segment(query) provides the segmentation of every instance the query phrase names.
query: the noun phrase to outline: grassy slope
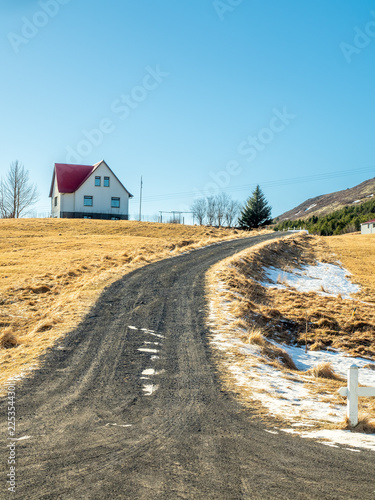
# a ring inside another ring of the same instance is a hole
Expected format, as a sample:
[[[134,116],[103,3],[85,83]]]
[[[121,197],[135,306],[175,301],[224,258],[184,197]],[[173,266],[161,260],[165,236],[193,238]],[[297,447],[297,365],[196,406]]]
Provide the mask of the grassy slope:
[[[355,356],[365,356],[375,359],[374,315],[375,293],[375,235],[350,234],[328,238],[293,236],[283,240],[259,245],[230,258],[211,269],[208,280],[213,289],[222,291],[210,296],[213,303],[223,300],[229,309],[223,317],[217,312],[218,326],[225,329],[228,324],[228,316],[236,319],[230,323],[234,335],[246,342],[252,342],[253,333],[261,332],[264,337],[273,338],[278,341],[305,343],[306,315],[308,320],[307,341],[310,349],[323,349],[328,346],[342,349]],[[341,297],[323,297],[313,292],[301,293],[292,289],[282,290],[265,288],[258,283],[264,279],[263,267],[273,266],[286,270],[291,267],[314,262],[316,259],[327,262],[341,261],[352,274],[352,281],[360,284],[363,288],[354,301],[341,299]],[[333,395],[340,385],[336,380],[320,380],[315,390],[329,392]],[[361,411],[373,415],[375,408],[374,398],[361,398]],[[225,367],[225,363],[221,363],[227,384],[231,385],[231,375]],[[266,362],[274,364],[275,353],[266,355]],[[246,404],[246,390],[240,396]],[[217,304],[216,310],[220,311],[223,305]],[[280,368],[281,364],[279,359],[275,364]],[[287,362],[284,369],[291,370]],[[238,391],[238,387],[232,386],[232,390]],[[353,307],[357,310],[353,318]]]
[[[359,283],[362,287],[362,298],[366,301],[375,302],[375,235],[345,234],[347,235],[336,236],[324,239],[325,245],[338,256],[343,265],[353,274],[352,281]],[[375,313],[372,319],[375,320]]]
[[[150,262],[178,254],[184,251],[227,239],[250,235],[234,230],[200,227],[120,221],[37,219],[21,219],[17,220],[0,220],[0,386],[8,378],[36,364],[39,356],[59,338],[78,324],[98,297],[104,288],[126,273]]]

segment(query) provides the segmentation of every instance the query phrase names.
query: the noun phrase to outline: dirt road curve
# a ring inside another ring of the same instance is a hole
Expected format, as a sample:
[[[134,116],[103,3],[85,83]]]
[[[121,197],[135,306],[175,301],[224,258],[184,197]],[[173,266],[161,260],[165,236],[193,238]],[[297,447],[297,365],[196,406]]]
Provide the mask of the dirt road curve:
[[[205,325],[204,274],[212,264],[246,247],[275,235],[224,243],[150,265],[128,275],[108,289],[83,323],[45,357],[44,367],[17,389],[17,437],[30,437],[17,442],[17,494],[7,492],[5,474],[8,470],[6,444],[6,404],[1,401],[2,473],[1,498],[33,499],[123,499],[366,499],[375,498],[375,453],[364,451],[360,453],[329,447],[282,433],[275,436],[265,432],[266,424],[258,420],[252,421],[231,395],[223,393],[210,357]]]

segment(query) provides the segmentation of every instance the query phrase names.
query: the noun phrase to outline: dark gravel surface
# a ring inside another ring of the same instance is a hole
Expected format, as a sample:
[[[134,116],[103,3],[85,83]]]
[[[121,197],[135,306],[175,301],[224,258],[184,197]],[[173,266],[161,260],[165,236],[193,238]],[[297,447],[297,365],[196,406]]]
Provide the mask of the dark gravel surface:
[[[125,276],[106,290],[83,322],[44,357],[43,366],[21,384],[17,384],[17,437],[31,436],[17,442],[16,495],[7,491],[6,474],[9,470],[8,459],[5,399],[0,404],[3,473],[0,498],[58,499],[375,499],[375,453],[367,451],[356,452],[326,446],[283,433],[276,435],[266,433],[267,423],[251,417],[231,395],[223,392],[209,349],[205,321],[204,276],[209,267],[227,256],[266,239],[278,237],[274,234],[223,243],[149,265]],[[153,394],[147,395],[144,385],[159,386]],[[141,374],[148,369],[156,369],[155,375]],[[151,349],[159,352],[148,352],[140,349]]]

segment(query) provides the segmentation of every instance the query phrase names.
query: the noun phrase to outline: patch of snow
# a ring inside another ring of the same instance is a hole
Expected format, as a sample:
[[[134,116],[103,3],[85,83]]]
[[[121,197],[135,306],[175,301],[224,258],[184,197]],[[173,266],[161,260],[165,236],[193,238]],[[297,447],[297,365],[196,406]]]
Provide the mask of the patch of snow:
[[[257,401],[272,415],[283,419],[289,426],[288,432],[297,433],[303,437],[316,439],[323,444],[329,446],[351,446],[375,450],[375,435],[361,434],[343,430],[316,430],[317,425],[323,426],[328,423],[336,425],[343,423],[346,413],[346,399],[336,394],[318,393],[312,390],[311,378],[303,372],[321,363],[330,363],[336,373],[340,375],[346,380],[348,368],[353,364],[359,367],[359,383],[366,386],[375,386],[375,371],[369,368],[364,368],[365,365],[375,365],[375,361],[351,356],[347,353],[334,348],[324,351],[305,351],[304,347],[285,345],[272,340],[267,340],[272,344],[283,349],[293,360],[300,372],[289,371],[267,364],[258,345],[243,342],[240,337],[247,331],[237,326],[232,327],[231,323],[237,319],[230,312],[228,300],[219,299],[218,304],[211,300],[208,320],[212,330],[211,345],[225,354],[226,368],[232,373],[234,382],[241,389],[244,396],[250,400]],[[301,291],[319,291],[322,284],[327,293],[321,295],[335,295],[339,293],[345,298],[351,298],[349,294],[358,292],[360,288],[349,281],[348,277],[350,273],[339,265],[317,263],[317,266],[308,266],[288,272],[273,268],[266,268],[267,277],[271,282],[262,283],[263,286],[284,286],[276,283],[279,277],[285,282]],[[218,286],[227,291],[225,283],[220,282],[211,287],[218,296]],[[226,320],[223,324],[217,319],[225,313]],[[220,316],[216,311],[217,306],[220,310]]]
[[[138,328],[134,326],[128,326],[129,329],[134,330],[138,330]]]
[[[305,212],[315,207],[316,205],[317,207],[317,204],[313,204],[310,206],[306,209],[305,208]]]
[[[16,441],[20,441],[27,440],[32,438],[32,436],[26,435],[25,436],[18,438],[12,438],[12,440]]]
[[[346,401],[336,394],[321,394],[311,391],[309,387],[311,379],[303,372],[322,362],[331,363],[334,370],[346,379],[348,368],[353,364],[359,366],[359,382],[364,385],[375,386],[375,372],[368,368],[362,368],[367,364],[375,365],[375,361],[362,358],[354,358],[339,350],[323,351],[311,351],[305,352],[305,347],[290,346],[271,341],[271,343],[283,349],[290,355],[301,372],[293,372],[279,369],[273,366],[266,364],[257,345],[244,343],[239,337],[245,331],[239,328],[229,329],[225,327],[218,329],[213,326],[211,343],[215,348],[227,354],[226,363],[227,368],[232,374],[236,385],[240,388],[246,390],[245,394],[250,400],[259,401],[273,416],[281,418],[289,424],[288,432],[297,433],[303,437],[316,439],[324,444],[335,446],[335,443],[342,445],[369,448],[375,451],[375,436],[350,432],[342,430],[309,430],[305,428],[327,424],[339,424],[344,421],[346,413]],[[214,306],[211,302],[209,320],[212,325],[217,324]],[[228,306],[223,303],[222,308],[226,312],[226,316],[229,323],[235,319],[227,310]],[[236,356],[237,353],[245,356]],[[346,386],[344,381],[341,386]]]
[[[370,194],[372,195],[367,196],[367,198],[370,198],[374,196],[374,194]]]
[[[285,432],[292,433],[298,433],[301,437],[308,438],[312,438],[316,439],[324,444],[328,444],[327,442],[339,444],[346,446],[353,446],[359,448],[366,448],[375,451],[375,435],[355,433],[349,431],[336,429],[331,430],[327,429],[308,431],[297,431],[290,429],[281,429]],[[350,451],[361,451],[351,448],[345,448]]]
[[[360,200],[356,200],[352,202],[353,204],[355,203],[359,203],[362,201]]]
[[[150,385],[145,385],[143,386],[143,390],[146,396],[150,396],[151,395],[157,390],[159,386],[158,385],[148,384]]]
[[[297,381],[286,377],[285,372],[274,367],[260,362],[247,367],[243,365],[239,366],[235,363],[228,368],[233,373],[237,386],[245,386],[252,391],[251,397],[261,402],[262,406],[268,409],[269,413],[276,417],[280,417],[293,422],[300,420],[302,415],[308,420],[324,422],[338,423],[343,419],[342,412],[342,406],[325,403],[323,399],[320,395],[313,395],[303,383],[303,381]],[[243,354],[246,349],[240,349]]]
[[[265,268],[267,280],[261,283],[265,287],[281,288],[286,288],[286,284],[296,289],[301,292],[308,292],[312,291],[324,296],[336,296],[340,293],[343,298],[350,299],[350,294],[356,293],[360,291],[360,287],[358,285],[351,283],[347,277],[351,273],[338,265],[318,262],[314,265],[305,265],[300,269],[296,268],[289,272],[273,267]]]
[[[149,369],[147,369],[143,370],[142,375],[147,376],[155,375],[155,369],[151,368]]]
[[[163,338],[161,339],[166,338],[163,335],[159,334],[149,331],[145,332],[152,336],[158,337],[159,338]]]
[[[138,348],[138,351],[143,352],[151,353],[155,353],[155,354],[159,352],[160,351],[156,349],[144,348]]]
[[[123,425],[115,423],[107,423],[106,426],[114,426],[121,427],[125,428],[132,427],[132,424],[127,424]]]
[[[330,363],[336,373],[346,378],[349,367],[354,364],[361,368],[359,371],[359,383],[365,385],[375,385],[375,370],[368,368],[362,368],[366,365],[375,365],[375,361],[371,361],[367,359],[356,357],[352,357],[339,350],[323,351],[309,351],[305,352],[305,347],[284,345],[286,344],[280,344],[270,339],[269,342],[281,348],[291,356],[297,368],[302,371],[305,371],[321,363]]]

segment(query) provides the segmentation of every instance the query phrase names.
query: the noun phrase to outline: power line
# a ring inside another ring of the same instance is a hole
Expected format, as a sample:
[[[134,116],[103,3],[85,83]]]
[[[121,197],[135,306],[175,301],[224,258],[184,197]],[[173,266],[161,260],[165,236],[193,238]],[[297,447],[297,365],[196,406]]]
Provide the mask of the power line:
[[[368,167],[318,174],[277,180],[261,181],[257,182],[257,184],[261,184],[262,188],[267,187],[276,187],[302,183],[324,180],[328,179],[348,176],[356,174],[369,172],[375,170],[374,166]],[[172,193],[157,195],[143,196],[143,202],[149,202],[163,200],[168,200],[184,198],[191,198],[195,196],[196,192],[194,191],[188,191],[186,192]],[[248,191],[252,185],[251,183],[232,187],[228,187],[224,189],[227,192],[233,192]]]

